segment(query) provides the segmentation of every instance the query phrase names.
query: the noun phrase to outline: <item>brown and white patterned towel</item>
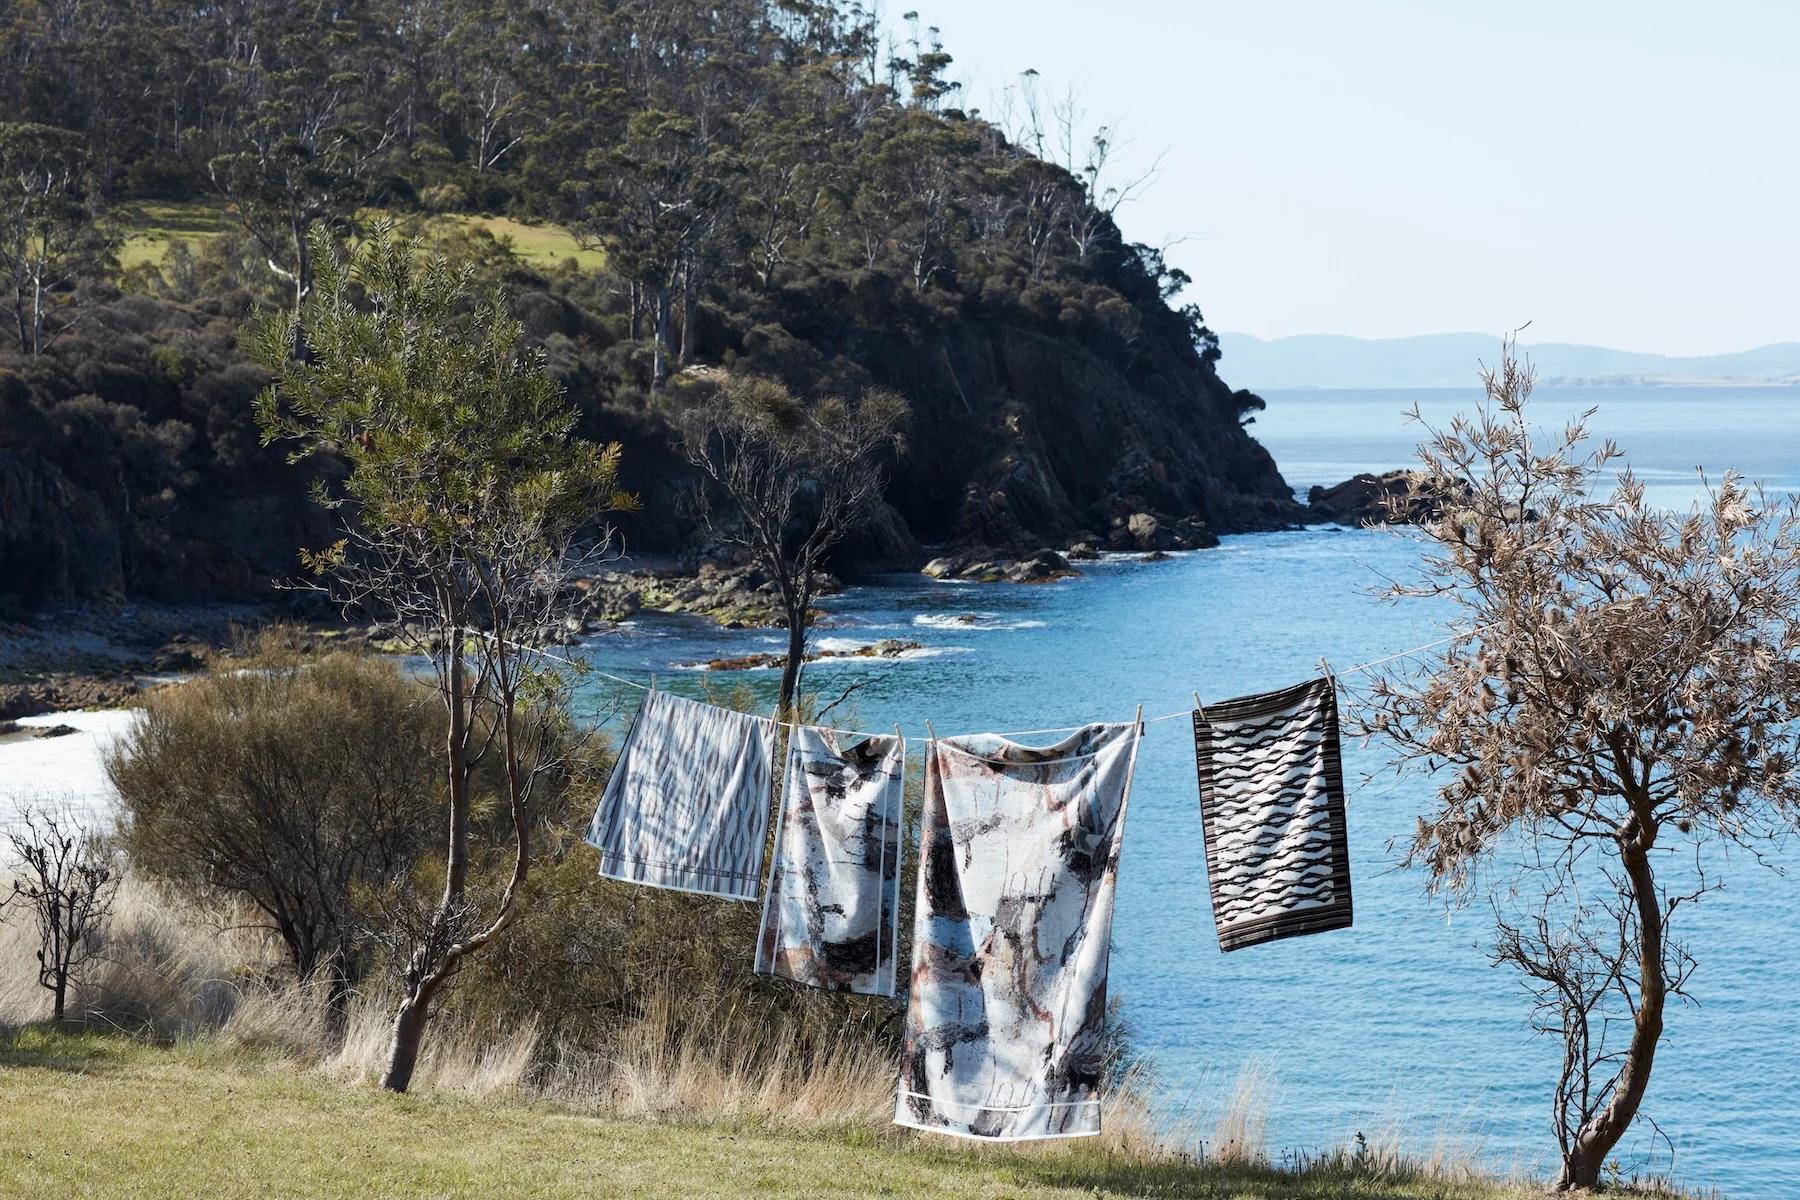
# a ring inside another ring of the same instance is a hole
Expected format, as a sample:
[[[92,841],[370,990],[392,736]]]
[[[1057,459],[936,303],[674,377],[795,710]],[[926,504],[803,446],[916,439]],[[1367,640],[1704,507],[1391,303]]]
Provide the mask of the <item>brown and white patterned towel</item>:
[[[902,737],[866,737],[841,747],[835,731],[801,725],[792,730],[768,893],[765,900],[754,970],[829,990],[888,996],[895,993],[905,749]]]
[[[769,720],[651,690],[647,692],[602,795],[586,838],[600,853],[600,874],[614,879],[740,900],[757,899],[768,823],[772,783],[773,723]]]
[[[1286,689],[1227,701],[1194,713],[1201,812],[1215,921],[1221,950],[1229,951],[1277,939],[1347,927],[1352,924],[1350,873],[1335,691],[1332,680],[1322,678]]]
[[[1099,1084],[1104,1056],[1107,974],[1117,861],[1141,725],[1091,725],[1052,747],[1029,748],[992,735],[929,741],[907,1027],[896,1106],[896,1124],[966,1137],[1008,1141],[1096,1134],[1100,1131]]]

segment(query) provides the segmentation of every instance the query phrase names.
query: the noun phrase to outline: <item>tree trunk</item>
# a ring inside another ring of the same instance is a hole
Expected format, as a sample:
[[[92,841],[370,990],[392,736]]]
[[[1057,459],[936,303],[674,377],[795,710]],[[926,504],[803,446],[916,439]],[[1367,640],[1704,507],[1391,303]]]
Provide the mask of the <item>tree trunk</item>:
[[[695,321],[698,304],[697,288],[690,270],[684,280],[682,304],[682,325],[679,355],[679,362],[683,365],[691,364],[695,359],[697,336]]]
[[[14,307],[16,328],[21,354],[26,355],[31,354],[28,308],[25,298],[25,292],[22,282],[14,286]]]
[[[65,1020],[68,977],[66,973],[60,972],[56,975],[53,991],[53,1022],[60,1025]]]
[[[1645,822],[1636,837],[1626,844],[1621,856],[1639,918],[1639,990],[1632,1036],[1614,1093],[1606,1107],[1579,1130],[1565,1158],[1557,1184],[1558,1191],[1596,1187],[1607,1157],[1635,1119],[1650,1078],[1655,1054],[1663,1028],[1667,986],[1664,969],[1664,930],[1648,851],[1655,841],[1656,825]],[[1646,808],[1633,804],[1642,813]]]
[[[658,285],[655,296],[653,365],[652,390],[660,388],[667,378],[671,327],[672,289],[666,282]]]
[[[806,648],[808,610],[810,606],[810,587],[791,584],[782,588],[788,624],[788,645],[780,685],[778,711],[784,719],[790,719],[797,697],[797,688]]]
[[[452,639],[449,680],[451,692],[445,750],[450,816],[449,820],[445,887],[443,903],[446,912],[459,903],[466,886],[468,856],[467,839],[470,805],[464,746],[468,736],[468,714],[464,699],[467,690],[466,673],[460,625],[453,625],[451,632]]]
[[[394,1018],[388,1062],[380,1085],[383,1089],[399,1093],[407,1092],[414,1073],[427,1021],[432,989],[423,987],[419,993],[403,1002]]]
[[[793,711],[800,669],[805,654],[805,638],[804,617],[798,619],[790,618],[790,626],[787,652],[780,684],[779,710],[785,716]]]
[[[294,277],[294,311],[299,312],[312,283],[312,267],[308,225],[297,218],[290,224],[296,255]]]
[[[437,920],[450,922],[462,907],[468,868],[468,834],[470,807],[465,743],[469,721],[466,695],[468,688],[460,623],[451,623],[448,711],[449,719],[445,746],[450,816],[447,847],[445,887]],[[435,962],[426,948],[419,949],[409,969],[409,991],[395,1015],[387,1069],[381,1085],[388,1090],[404,1092],[409,1085],[429,1016],[429,1004],[442,977],[434,974],[442,966],[442,950]]]

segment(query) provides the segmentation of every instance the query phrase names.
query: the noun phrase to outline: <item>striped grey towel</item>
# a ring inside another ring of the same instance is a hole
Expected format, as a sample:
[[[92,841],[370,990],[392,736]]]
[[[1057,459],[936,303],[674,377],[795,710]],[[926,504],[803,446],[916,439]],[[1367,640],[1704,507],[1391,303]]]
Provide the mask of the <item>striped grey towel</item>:
[[[1228,951],[1282,938],[1351,926],[1352,922],[1350,875],[1335,689],[1331,680],[1323,678],[1278,691],[1231,700],[1193,714],[1201,809],[1209,881],[1220,947]]]
[[[895,1113],[896,1124],[969,1138],[1011,1141],[1099,1134],[1101,1125],[1099,1085],[1106,1054],[1107,975],[1117,863],[1141,724],[1089,725],[1056,745],[1034,749],[992,734],[929,741],[906,1028]]]
[[[768,893],[765,899],[754,970],[829,990],[891,997],[895,993],[905,747],[901,737],[871,736],[840,746],[835,731],[800,725],[792,730]]]
[[[773,723],[769,720],[655,691],[647,692],[602,795],[585,840],[600,852],[600,874],[614,879],[740,900],[755,900],[758,894],[772,787]]]

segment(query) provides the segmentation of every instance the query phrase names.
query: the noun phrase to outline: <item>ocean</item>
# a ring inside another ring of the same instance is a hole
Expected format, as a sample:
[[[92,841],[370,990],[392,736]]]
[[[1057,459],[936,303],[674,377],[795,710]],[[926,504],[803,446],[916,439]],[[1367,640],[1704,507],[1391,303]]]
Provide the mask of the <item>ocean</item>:
[[[1222,546],[1149,565],[1126,555],[1084,565],[1082,578],[1041,586],[949,584],[910,574],[869,580],[832,599],[817,644],[845,649],[892,637],[920,643],[899,660],[830,660],[808,667],[803,686],[828,701],[850,689],[832,720],[922,740],[926,719],[941,733],[1026,730],[1172,714],[1148,726],[1138,762],[1119,880],[1111,983],[1138,1048],[1153,1058],[1166,1119],[1207,1136],[1241,1077],[1266,1088],[1268,1146],[1275,1157],[1339,1146],[1359,1133],[1422,1152],[1472,1153],[1493,1169],[1549,1173],[1555,1166],[1549,1099],[1560,1047],[1529,1029],[1527,1003],[1513,976],[1487,963],[1492,918],[1483,906],[1457,910],[1426,896],[1424,874],[1398,866],[1402,846],[1431,796],[1426,780],[1385,774],[1381,747],[1345,744],[1356,915],[1355,928],[1221,954],[1211,927],[1188,711],[1192,694],[1221,699],[1307,679],[1325,658],[1337,671],[1433,640],[1442,611],[1427,604],[1388,605],[1374,593],[1417,568],[1418,548],[1404,533],[1326,528],[1226,538]],[[1800,1174],[1800,1097],[1790,1080],[1800,1049],[1800,855],[1788,849],[1764,867],[1741,855],[1714,858],[1728,885],[1684,917],[1684,931],[1700,962],[1689,1004],[1674,1004],[1639,1128],[1619,1148],[1624,1171],[1667,1173],[1689,1187],[1715,1186],[1738,1200],[1790,1197]],[[1607,388],[1540,391],[1535,418],[1555,425],[1594,405],[1593,433],[1616,440],[1658,504],[1685,507],[1701,495],[1694,468],[1737,469],[1779,491],[1800,492],[1800,389]],[[1254,428],[1296,489],[1407,464],[1420,432],[1400,416],[1416,400],[1435,423],[1476,402],[1475,391],[1273,391]],[[704,677],[694,662],[782,647],[772,630],[721,630],[697,618],[646,616],[577,650],[601,669],[688,694],[741,684],[772,700],[774,671]],[[104,805],[90,760],[117,722],[81,721],[83,736],[0,748],[0,769],[60,747],[61,760],[29,763],[33,783]],[[578,713],[620,732],[632,692],[590,675],[578,695]]]
[[[1168,1119],[1207,1134],[1245,1072],[1267,1090],[1270,1153],[1304,1153],[1342,1144],[1359,1132],[1422,1152],[1473,1153],[1493,1169],[1546,1173],[1556,1168],[1549,1102],[1560,1046],[1528,1028],[1528,1003],[1511,973],[1488,965],[1491,913],[1480,904],[1457,910],[1426,896],[1424,873],[1397,865],[1404,842],[1431,795],[1424,779],[1392,777],[1380,746],[1345,745],[1356,918],[1353,929],[1220,954],[1207,899],[1190,724],[1191,693],[1219,699],[1294,683],[1316,673],[1321,657],[1340,670],[1433,640],[1442,611],[1422,602],[1392,606],[1374,593],[1417,568],[1418,548],[1404,533],[1327,528],[1226,538],[1221,546],[1146,565],[1127,555],[1084,566],[1082,578],[1041,586],[940,583],[915,575],[881,577],[833,598],[817,644],[842,649],[896,637],[923,647],[898,661],[828,660],[808,667],[803,686],[827,700],[856,685],[832,718],[862,729],[953,732],[1024,730],[1179,713],[1146,728],[1121,860],[1111,983],[1138,1046],[1154,1060]],[[1800,1102],[1790,1066],[1800,1053],[1799,854],[1782,852],[1773,870],[1740,856],[1718,858],[1728,886],[1686,915],[1685,933],[1700,961],[1689,1004],[1674,1005],[1643,1112],[1651,1117],[1619,1147],[1624,1172],[1658,1172],[1744,1200],[1789,1196],[1800,1173]],[[1686,507],[1702,494],[1695,468],[1735,469],[1780,491],[1800,492],[1800,389],[1606,388],[1539,391],[1533,419],[1556,426],[1593,406],[1592,433],[1617,441],[1656,504]],[[1474,404],[1478,391],[1273,391],[1254,428],[1296,490],[1409,463],[1421,430],[1401,416],[1416,400],[1432,424]],[[586,648],[598,668],[697,695],[704,683],[693,662],[781,646],[770,630],[721,631],[697,619],[648,616]],[[598,715],[619,701],[619,688],[591,678],[580,701]],[[773,671],[711,676],[713,686],[742,683],[772,698]]]

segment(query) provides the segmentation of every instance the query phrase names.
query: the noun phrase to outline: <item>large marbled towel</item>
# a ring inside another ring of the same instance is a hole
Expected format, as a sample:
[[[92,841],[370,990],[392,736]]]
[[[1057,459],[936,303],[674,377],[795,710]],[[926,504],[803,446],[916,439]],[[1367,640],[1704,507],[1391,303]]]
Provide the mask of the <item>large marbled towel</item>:
[[[773,724],[770,720],[652,690],[647,693],[604,790],[585,840],[600,852],[600,875],[625,881],[740,900],[757,899],[772,789]]]
[[[901,737],[865,737],[840,746],[838,733],[802,725],[791,732],[769,889],[766,893],[755,970],[829,990],[888,996],[895,993],[905,750]]]
[[[1351,926],[1350,872],[1335,690],[1331,680],[1323,678],[1278,691],[1231,700],[1193,714],[1201,809],[1210,889],[1220,947],[1227,951],[1282,938]]]
[[[1099,1086],[1105,1055],[1106,984],[1117,862],[1141,725],[1090,725],[1054,746],[1030,749],[993,734],[929,741],[908,1017],[895,1116],[897,1124],[973,1138],[1019,1140],[1097,1134],[1100,1130]]]

